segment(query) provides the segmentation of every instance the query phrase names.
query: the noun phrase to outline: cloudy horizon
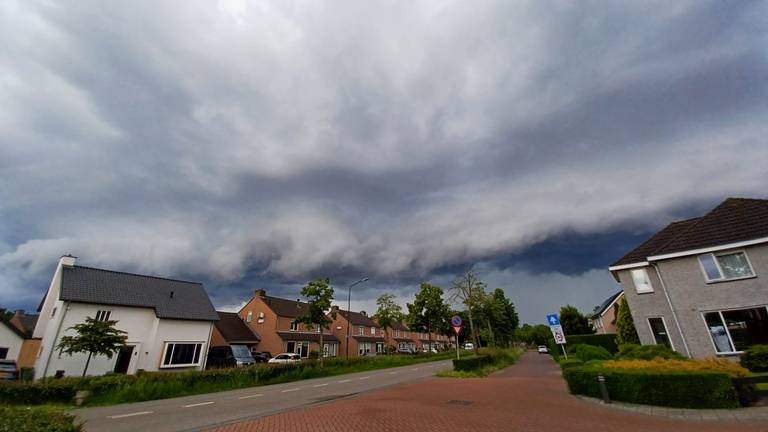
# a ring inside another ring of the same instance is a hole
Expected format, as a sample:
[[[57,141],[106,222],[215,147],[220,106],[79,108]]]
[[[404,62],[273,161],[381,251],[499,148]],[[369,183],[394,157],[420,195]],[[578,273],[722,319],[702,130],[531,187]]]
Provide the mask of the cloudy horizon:
[[[656,230],[674,220],[700,215],[730,196],[765,198],[768,167],[768,4],[688,1],[631,3],[510,1],[452,2],[313,2],[183,1],[106,3],[88,2],[10,1],[0,4],[0,209],[0,307],[34,309],[46,290],[59,256],[72,253],[82,265],[202,281],[217,308],[236,308],[258,288],[291,299],[311,277],[331,276],[339,298],[346,298],[346,284],[367,275],[371,281],[355,289],[353,307],[372,311],[377,296],[391,291],[404,307],[423,280],[447,287],[457,271],[475,263],[490,288],[503,288],[518,308],[523,322],[543,322],[544,314],[570,302],[585,312],[619,289],[606,267]]]

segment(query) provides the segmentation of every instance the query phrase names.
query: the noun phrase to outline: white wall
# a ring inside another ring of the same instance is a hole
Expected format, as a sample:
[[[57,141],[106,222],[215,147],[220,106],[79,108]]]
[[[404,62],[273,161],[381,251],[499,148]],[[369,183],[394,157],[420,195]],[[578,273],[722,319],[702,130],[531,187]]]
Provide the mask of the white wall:
[[[4,324],[0,324],[0,348],[9,348],[6,358],[5,359],[18,361],[18,358],[23,340],[18,334],[14,332]]]

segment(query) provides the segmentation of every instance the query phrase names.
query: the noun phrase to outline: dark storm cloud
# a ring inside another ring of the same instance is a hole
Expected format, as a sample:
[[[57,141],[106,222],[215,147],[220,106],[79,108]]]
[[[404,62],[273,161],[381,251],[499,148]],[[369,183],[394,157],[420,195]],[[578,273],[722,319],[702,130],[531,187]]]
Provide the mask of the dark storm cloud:
[[[377,294],[394,291],[404,304],[423,279],[448,286],[455,272],[478,261],[490,285],[502,287],[517,302],[524,319],[537,320],[542,310],[568,301],[589,309],[617,289],[604,267],[649,233],[675,218],[692,215],[728,195],[762,196],[767,175],[767,6],[760,2],[699,2],[608,4],[601,2],[411,2],[408,8],[378,3],[222,2],[73,3],[13,1],[0,4],[0,171],[0,304],[27,306],[37,303],[58,255],[72,252],[85,264],[204,280],[217,305],[235,307],[256,287],[291,298],[310,276],[331,275],[340,291],[363,274],[373,278],[353,296],[356,307],[370,309]]]

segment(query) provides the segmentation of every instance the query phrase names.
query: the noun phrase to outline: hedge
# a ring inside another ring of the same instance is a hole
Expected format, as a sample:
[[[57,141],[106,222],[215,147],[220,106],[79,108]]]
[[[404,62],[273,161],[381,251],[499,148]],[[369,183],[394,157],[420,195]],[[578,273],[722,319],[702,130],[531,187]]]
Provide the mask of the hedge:
[[[768,345],[753,345],[746,350],[741,356],[740,362],[742,366],[753,372],[768,372]]]
[[[77,432],[82,430],[82,425],[74,423],[74,417],[63,412],[45,408],[40,408],[4,407],[0,406],[0,431],[5,432],[36,432],[40,431],[53,432]]]
[[[592,334],[590,335],[566,335],[568,345],[584,344],[587,345],[599,346],[605,348],[609,353],[614,354],[619,351],[616,340],[616,334]]]
[[[612,359],[613,356],[604,347],[582,344],[578,344],[570,347],[570,351],[573,356],[585,362],[592,360],[607,360]]]
[[[646,370],[638,369],[634,370],[602,369],[584,366],[563,369],[563,375],[567,382],[571,393],[595,397],[601,397],[597,379],[598,374],[602,373],[611,399],[624,402],[680,408],[735,408],[739,406],[738,395],[727,373],[701,371],[697,372],[682,371],[678,372]]]
[[[651,360],[655,358],[672,359],[684,359],[685,357],[664,345],[647,345],[625,344],[620,346],[619,351],[615,357],[619,359],[630,359]]]
[[[568,359],[561,359],[559,363],[562,369],[565,369],[573,367],[579,367],[584,365],[584,362],[582,360],[575,358],[570,358]]]
[[[477,356],[459,359],[453,359],[453,364],[454,370],[459,371],[467,371],[476,370],[493,363],[493,358],[489,355],[481,355]]]

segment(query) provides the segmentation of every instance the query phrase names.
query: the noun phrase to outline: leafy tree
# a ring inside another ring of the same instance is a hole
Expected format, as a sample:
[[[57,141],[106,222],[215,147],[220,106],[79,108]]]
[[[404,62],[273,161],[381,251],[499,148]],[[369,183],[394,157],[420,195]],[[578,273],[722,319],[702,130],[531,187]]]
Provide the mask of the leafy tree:
[[[380,326],[384,329],[385,335],[385,340],[388,333],[388,329],[392,328],[394,323],[401,321],[402,313],[402,307],[395,302],[396,297],[392,294],[383,294],[375,301],[378,307],[374,317]]]
[[[126,332],[114,328],[118,321],[112,320],[97,320],[87,316],[84,323],[77,324],[67,329],[76,331],[76,336],[68,335],[62,336],[59,343],[56,347],[61,352],[71,355],[77,353],[88,353],[88,355],[83,374],[85,377],[92,355],[103,355],[110,359],[116,353],[125,345],[126,336]]]
[[[562,307],[561,306],[559,317],[563,330],[566,335],[573,335],[594,334],[595,330],[591,325],[587,317],[579,312],[577,308],[571,305],[567,305]]]
[[[488,296],[488,304],[487,309],[492,325],[495,330],[495,342],[500,345],[507,346],[511,344],[514,339],[514,335],[519,323],[519,319],[513,303],[507,299],[503,290],[497,287],[492,295]]]
[[[639,338],[637,334],[628,304],[625,297],[620,300],[616,318],[616,326],[617,334],[616,338],[619,345],[626,344],[640,344]]]
[[[431,333],[434,331],[444,332],[449,325],[451,310],[448,304],[443,301],[443,291],[440,287],[426,283],[421,283],[419,292],[416,295],[413,304],[407,304],[408,314],[407,320],[410,328],[416,331],[428,333],[429,345],[432,346]]]
[[[517,340],[521,341],[529,345],[548,345],[552,337],[549,327],[543,324],[532,326],[526,323],[518,330],[516,336]]]
[[[471,338],[474,344],[474,348],[477,353],[479,346],[479,341],[475,326],[473,314],[476,308],[480,308],[485,300],[485,285],[479,278],[473,267],[469,267],[466,271],[457,277],[453,282],[450,291],[450,301],[464,304],[467,308],[467,313],[469,320]]]
[[[319,361],[321,368],[323,365],[324,352],[323,349],[323,338],[324,330],[328,329],[333,320],[328,319],[326,312],[331,309],[334,291],[330,284],[329,278],[317,278],[302,288],[301,295],[308,299],[308,307],[306,312],[295,319],[296,322],[300,323],[313,328],[316,326],[320,326],[319,347]]]

